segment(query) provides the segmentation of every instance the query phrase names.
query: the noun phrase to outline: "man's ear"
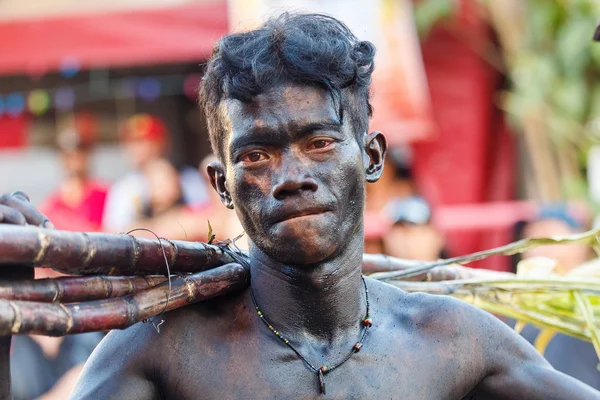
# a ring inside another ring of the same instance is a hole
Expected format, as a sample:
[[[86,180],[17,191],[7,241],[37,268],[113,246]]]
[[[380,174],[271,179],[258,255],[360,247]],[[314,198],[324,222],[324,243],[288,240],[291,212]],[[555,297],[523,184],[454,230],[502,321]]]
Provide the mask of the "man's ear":
[[[382,132],[375,131],[366,136],[365,141],[365,152],[368,157],[368,164],[365,171],[367,181],[372,183],[378,181],[382,174],[384,165],[384,161],[387,151],[387,140]]]
[[[226,181],[223,167],[220,162],[211,162],[207,167],[207,172],[212,186],[219,196],[222,202],[227,208],[232,209],[234,208],[231,196],[226,186]]]

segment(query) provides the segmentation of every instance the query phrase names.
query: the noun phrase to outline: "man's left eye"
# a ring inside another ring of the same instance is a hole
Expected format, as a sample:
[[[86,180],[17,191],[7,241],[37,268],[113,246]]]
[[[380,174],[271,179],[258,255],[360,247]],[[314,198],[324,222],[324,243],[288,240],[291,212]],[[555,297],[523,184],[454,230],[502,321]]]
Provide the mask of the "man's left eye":
[[[312,148],[319,149],[325,148],[332,144],[332,140],[320,139],[312,142],[310,147]]]

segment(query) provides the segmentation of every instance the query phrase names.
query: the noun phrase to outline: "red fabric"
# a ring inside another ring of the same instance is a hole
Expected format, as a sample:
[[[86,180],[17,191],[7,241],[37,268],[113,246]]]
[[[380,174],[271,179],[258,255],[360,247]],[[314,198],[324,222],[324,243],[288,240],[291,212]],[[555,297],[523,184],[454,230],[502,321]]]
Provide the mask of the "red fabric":
[[[436,139],[414,143],[415,178],[422,193],[434,207],[434,219],[437,210],[449,206],[481,204],[490,201],[504,202],[514,198],[515,147],[511,134],[505,127],[503,114],[495,107],[495,97],[500,84],[501,74],[481,57],[486,41],[491,40],[490,29],[477,14],[475,2],[463,1],[460,14],[453,26],[435,30],[423,44],[423,55],[431,96],[434,115],[439,130]],[[474,225],[480,225],[476,218],[469,218],[465,223],[472,223],[474,228],[457,233],[455,229],[445,225],[448,249],[452,256],[465,254],[510,242],[510,228],[488,225],[492,230],[477,229]],[[498,260],[485,261],[475,265],[503,269],[507,267],[507,263],[498,264]]]
[[[0,149],[5,148],[21,148],[27,146],[27,134],[29,122],[29,118],[25,115],[15,117],[7,116],[0,117]]]
[[[69,16],[38,20],[7,21],[0,23],[0,74],[23,73],[39,74],[59,70],[65,60],[75,60],[84,68],[123,66],[169,62],[192,62],[208,58],[216,41],[228,31],[226,1],[217,0],[156,9]]]
[[[109,186],[101,182],[95,181],[89,181],[84,190],[85,192],[80,203],[74,207],[66,204],[59,189],[48,197],[44,203],[40,206],[40,211],[47,216],[57,229],[72,231],[80,231],[85,232],[96,231],[100,231],[105,202]]]

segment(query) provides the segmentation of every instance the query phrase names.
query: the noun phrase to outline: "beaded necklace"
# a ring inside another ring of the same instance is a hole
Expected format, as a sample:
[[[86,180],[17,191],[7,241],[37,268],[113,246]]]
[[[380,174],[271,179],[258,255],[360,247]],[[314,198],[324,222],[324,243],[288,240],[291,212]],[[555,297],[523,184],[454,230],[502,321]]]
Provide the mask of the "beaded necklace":
[[[351,358],[354,353],[356,353],[362,349],[364,340],[369,329],[373,323],[370,317],[370,308],[368,290],[364,275],[361,273],[361,279],[364,287],[366,302],[366,315],[363,324],[364,328],[359,341],[354,344],[350,352],[343,360],[332,366],[324,365],[318,368],[313,365],[304,357],[300,353],[290,342],[289,340],[282,335],[280,331],[276,330],[270,322],[269,323],[258,306],[256,300],[252,287],[250,287],[250,292],[253,303],[256,309],[257,313],[261,320],[268,328],[272,332],[300,358],[310,370],[317,374],[319,385],[320,394],[326,394],[324,376],[342,365]]]

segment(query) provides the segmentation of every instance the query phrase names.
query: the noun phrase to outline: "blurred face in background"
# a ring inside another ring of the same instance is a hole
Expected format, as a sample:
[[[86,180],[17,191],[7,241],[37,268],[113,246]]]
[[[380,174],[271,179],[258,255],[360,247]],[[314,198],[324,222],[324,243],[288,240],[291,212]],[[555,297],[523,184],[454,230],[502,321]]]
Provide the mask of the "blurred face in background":
[[[73,177],[83,179],[87,177],[90,161],[90,149],[86,148],[79,148],[75,149],[62,151],[60,156],[62,165],[68,177]]]
[[[144,171],[149,186],[151,207],[156,214],[166,211],[179,204],[182,196],[181,186],[177,169],[170,163],[166,160],[162,159],[158,159],[150,162],[147,166]]]
[[[386,235],[383,239],[383,249],[386,255],[399,258],[412,260],[433,261],[438,259],[444,246],[444,241],[442,236],[433,225],[429,224],[396,223]]]
[[[163,141],[144,139],[129,139],[124,141],[124,148],[127,154],[129,160],[135,169],[142,169],[152,161],[160,158],[163,154],[165,145]]]
[[[442,235],[431,222],[431,209],[429,205],[423,198],[415,196],[404,198],[397,198],[388,202],[384,211],[392,222],[392,226],[382,240],[383,252],[388,255],[399,258],[414,260],[430,261],[437,260],[440,256],[444,247],[444,240]]]
[[[567,272],[582,264],[586,261],[588,253],[588,246],[575,244],[576,245],[559,245],[543,246],[524,252],[522,256],[525,258],[540,256],[550,258],[558,262],[559,266],[563,268]],[[523,236],[528,238],[570,235],[579,232],[573,228],[566,222],[556,218],[549,218],[528,223],[524,229]]]

